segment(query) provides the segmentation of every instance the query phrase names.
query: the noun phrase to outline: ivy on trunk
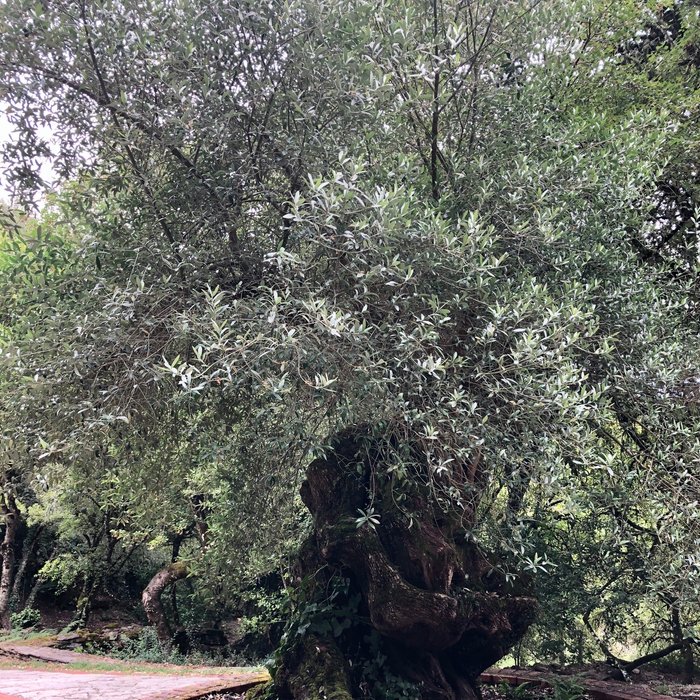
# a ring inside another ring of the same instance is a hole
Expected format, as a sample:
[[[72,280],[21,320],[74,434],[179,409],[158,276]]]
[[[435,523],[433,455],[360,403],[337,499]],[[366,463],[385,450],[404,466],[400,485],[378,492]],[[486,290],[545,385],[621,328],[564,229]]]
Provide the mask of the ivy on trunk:
[[[380,478],[383,447],[365,428],[347,430],[332,439],[330,453],[310,463],[302,489],[303,501],[313,515],[314,529],[298,565],[300,580],[314,582],[307,590],[308,600],[323,601],[333,576],[347,577],[350,586],[343,599],[358,595],[357,617],[347,629],[336,626],[325,634],[301,635],[286,648],[275,680],[280,697],[299,699],[322,697],[331,677],[338,697],[358,697],[361,688],[381,682],[362,675],[372,662],[368,653],[372,636],[377,635],[394,677],[413,684],[424,700],[465,700],[478,697],[477,679],[481,672],[501,658],[521,638],[533,620],[537,606],[524,580],[507,581],[494,562],[466,535],[474,522],[436,508],[421,488],[413,488],[409,501],[400,510],[392,496],[390,479],[373,491]],[[357,513],[367,508],[368,500],[373,500],[373,521],[358,522]],[[466,468],[463,488],[475,492],[475,482],[467,478],[474,471]]]
[[[20,513],[14,495],[10,492],[6,492],[0,503],[0,512],[4,526],[4,534],[0,549],[0,555],[2,563],[0,570],[0,626],[6,629],[10,627],[10,604],[14,573],[16,539],[20,524]]]

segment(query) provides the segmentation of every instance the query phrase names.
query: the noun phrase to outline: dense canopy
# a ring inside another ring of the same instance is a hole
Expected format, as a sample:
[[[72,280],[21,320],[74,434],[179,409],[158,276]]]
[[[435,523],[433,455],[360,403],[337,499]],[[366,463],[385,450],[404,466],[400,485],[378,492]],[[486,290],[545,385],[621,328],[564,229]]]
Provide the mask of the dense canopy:
[[[14,1],[0,5],[0,94],[14,131],[4,147],[6,179],[15,199],[3,215],[0,399],[0,472],[5,518],[0,614],[22,609],[18,526],[36,578],[77,592],[78,621],[84,623],[100,590],[178,560],[182,565],[163,588],[189,574],[202,607],[232,609],[272,571],[283,591],[285,621],[272,697],[315,698],[334,685],[333,697],[475,698],[475,678],[526,636],[529,652],[538,659],[603,655],[624,670],[611,639],[644,651],[681,650],[691,673],[700,588],[697,236],[700,10],[695,2],[564,0],[291,0],[280,2],[113,0]],[[174,633],[161,607],[144,599],[146,611],[166,643]],[[48,553],[29,549],[31,528],[50,530]],[[59,184],[46,195],[47,163]]]

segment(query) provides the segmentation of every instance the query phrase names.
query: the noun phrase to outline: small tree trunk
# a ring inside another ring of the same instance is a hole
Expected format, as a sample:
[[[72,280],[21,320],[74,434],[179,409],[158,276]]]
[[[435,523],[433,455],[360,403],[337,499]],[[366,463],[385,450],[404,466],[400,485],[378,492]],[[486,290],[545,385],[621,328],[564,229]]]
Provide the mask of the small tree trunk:
[[[32,586],[28,595],[23,605],[30,608],[34,606],[36,599],[45,582],[41,575],[37,573],[34,578]],[[52,560],[58,549],[58,545],[55,543],[49,555],[46,559],[47,562]]]
[[[22,556],[14,578],[11,595],[11,599],[17,602],[20,606],[24,605],[23,587],[27,568],[39,542],[44,526],[40,524],[34,528],[30,535],[25,540],[23,547]]]
[[[695,666],[693,646],[690,641],[687,640],[682,652],[684,661],[684,682],[687,684],[693,684],[695,677]]]
[[[75,616],[68,628],[73,629],[84,628],[89,620],[97,594],[101,591],[105,582],[114,571],[113,559],[117,543],[117,539],[112,534],[110,530],[110,515],[108,511],[100,529],[95,536],[86,538],[92,550],[91,555],[92,559],[88,567],[88,573],[84,581],[82,590],[77,603]],[[99,548],[104,538],[106,542],[106,550],[103,557],[99,557]]]
[[[695,672],[694,659],[693,644],[691,640],[684,637],[683,630],[680,618],[680,613],[677,602],[673,601],[671,605],[671,624],[674,644],[681,644],[681,653],[683,658],[684,682],[688,684],[693,684]]]
[[[33,608],[38,594],[42,587],[45,582],[41,577],[42,576],[36,575],[34,579],[32,586],[26,599],[24,602],[24,607]]]
[[[166,646],[171,646],[173,639],[173,632],[167,619],[161,598],[165,589],[177,581],[187,576],[188,572],[186,565],[180,561],[170,564],[156,573],[142,593],[142,603],[149,623],[154,626],[159,640]]]
[[[170,590],[170,601],[173,618],[173,622],[176,628],[180,627],[180,619],[177,601],[177,588],[176,581],[174,581]],[[173,539],[171,559],[171,564],[177,562],[179,558],[181,545],[184,539],[184,534],[180,533]]]
[[[576,655],[577,663],[581,665],[584,663],[584,637],[583,633],[580,629],[577,634]]]
[[[92,611],[93,603],[99,589],[101,581],[101,577],[97,575],[91,574],[85,580],[76,605],[76,613],[72,622],[67,629],[80,629],[85,627]]]
[[[2,567],[0,573],[0,628],[9,629],[10,625],[10,605],[15,557],[15,544],[20,521],[20,514],[13,495],[7,494],[0,510],[4,520],[5,532],[0,551],[2,558]]]

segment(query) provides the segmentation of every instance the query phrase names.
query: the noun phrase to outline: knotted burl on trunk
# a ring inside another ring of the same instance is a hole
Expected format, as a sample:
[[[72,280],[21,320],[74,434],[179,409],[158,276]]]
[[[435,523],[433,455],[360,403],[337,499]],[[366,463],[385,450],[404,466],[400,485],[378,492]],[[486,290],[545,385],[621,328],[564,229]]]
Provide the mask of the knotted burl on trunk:
[[[358,509],[367,509],[370,475],[381,462],[381,452],[367,435],[367,431],[358,429],[337,436],[327,456],[311,462],[300,495],[314,517],[314,530],[301,563],[302,575],[318,574],[319,568],[345,574],[362,596],[361,617],[381,637],[395,674],[416,684],[423,700],[470,700],[480,697],[476,680],[480,673],[505,655],[522,636],[535,616],[536,604],[523,582],[508,583],[476,545],[465,537],[465,517],[451,519],[432,505],[420,487],[415,489],[410,506],[412,520],[408,519],[391,498],[374,493],[374,504],[379,523],[357,527]],[[284,657],[275,679],[277,696],[305,700],[334,697],[339,700],[364,696],[353,684],[353,671],[362,662],[343,651],[343,639],[326,638],[300,643]],[[333,689],[328,684],[328,663],[345,665],[334,673]]]

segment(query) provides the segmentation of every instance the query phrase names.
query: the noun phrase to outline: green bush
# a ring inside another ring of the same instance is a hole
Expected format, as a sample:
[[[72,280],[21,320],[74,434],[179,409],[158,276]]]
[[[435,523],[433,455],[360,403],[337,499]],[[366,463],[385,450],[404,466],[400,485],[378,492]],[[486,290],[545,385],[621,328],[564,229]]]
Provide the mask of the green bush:
[[[10,617],[11,628],[16,629],[26,629],[38,626],[41,621],[41,616],[39,611],[33,608],[27,607],[20,611],[12,614]]]
[[[109,655],[123,660],[151,662],[156,663],[165,663],[182,664],[184,661],[184,656],[176,650],[167,648],[157,637],[156,630],[152,627],[145,627],[135,639],[128,639],[122,648],[118,650],[113,650]]]
[[[583,700],[586,696],[584,687],[577,679],[573,678],[560,679],[559,677],[551,679],[553,695],[554,700]]]

